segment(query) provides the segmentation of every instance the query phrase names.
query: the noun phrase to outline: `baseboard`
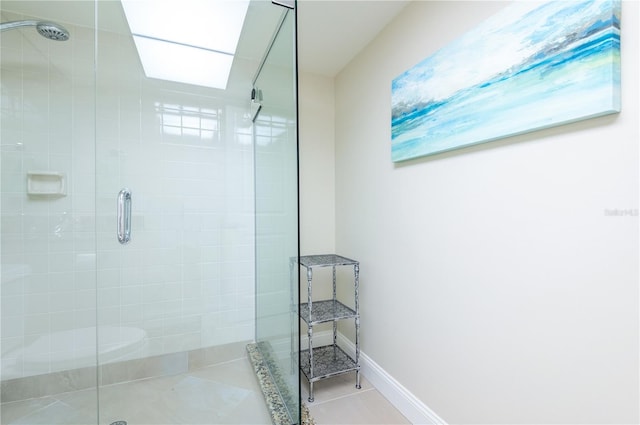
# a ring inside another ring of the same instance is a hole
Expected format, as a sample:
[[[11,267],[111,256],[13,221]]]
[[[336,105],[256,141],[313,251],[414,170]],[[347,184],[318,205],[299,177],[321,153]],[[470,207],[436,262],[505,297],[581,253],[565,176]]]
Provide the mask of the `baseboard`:
[[[445,425],[447,423],[408,390],[397,381],[373,360],[361,350],[360,355],[361,373],[381,394],[413,424],[422,424]],[[332,331],[322,331],[313,334],[314,346],[318,346],[327,345],[332,343]],[[350,355],[355,356],[355,345],[341,333],[337,334],[337,344]],[[304,334],[301,339],[301,345],[304,350],[308,347],[308,339]]]

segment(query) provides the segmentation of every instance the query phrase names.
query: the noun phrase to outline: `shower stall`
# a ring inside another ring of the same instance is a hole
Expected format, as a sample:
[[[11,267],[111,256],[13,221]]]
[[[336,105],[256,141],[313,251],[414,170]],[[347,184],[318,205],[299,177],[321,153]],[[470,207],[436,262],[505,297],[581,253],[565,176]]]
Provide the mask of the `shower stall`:
[[[268,423],[273,416],[262,397],[246,353],[247,343],[259,348],[290,423],[300,423],[298,359],[298,272],[290,268],[298,254],[296,22],[294,3],[259,0],[149,0],[1,1],[0,6],[0,321],[1,424],[167,424]],[[215,47],[217,39],[236,30],[240,37],[228,47]],[[160,29],[136,28],[133,10],[140,9],[143,23]],[[197,9],[214,3],[223,6],[222,12]],[[229,18],[225,11],[240,8],[241,18]],[[221,59],[199,62],[202,57],[221,53]],[[189,48],[195,56],[180,56],[179,48]],[[228,76],[217,77],[218,69],[226,69]],[[158,44],[146,54],[144,44]]]

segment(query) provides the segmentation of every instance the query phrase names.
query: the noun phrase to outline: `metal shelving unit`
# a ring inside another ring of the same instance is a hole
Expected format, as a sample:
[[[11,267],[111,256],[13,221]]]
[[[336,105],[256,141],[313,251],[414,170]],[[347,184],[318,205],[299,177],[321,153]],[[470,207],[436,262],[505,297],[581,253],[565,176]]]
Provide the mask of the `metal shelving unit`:
[[[334,254],[320,255],[300,256],[300,265],[307,269],[308,297],[307,303],[300,303],[299,313],[302,320],[307,324],[309,345],[310,349],[304,350],[300,353],[300,366],[301,370],[309,382],[309,402],[314,402],[313,386],[316,381],[352,371],[356,371],[356,388],[361,388],[360,381],[360,369],[359,358],[360,354],[359,335],[360,320],[358,295],[359,291],[359,262]],[[333,296],[331,300],[312,301],[312,288],[313,270],[317,267],[333,267]],[[336,290],[337,286],[336,269],[340,266],[352,266],[354,270],[354,310],[337,300]],[[353,358],[336,344],[338,320],[353,319],[355,323],[355,358]],[[333,343],[327,346],[313,347],[313,327],[319,323],[333,322]]]

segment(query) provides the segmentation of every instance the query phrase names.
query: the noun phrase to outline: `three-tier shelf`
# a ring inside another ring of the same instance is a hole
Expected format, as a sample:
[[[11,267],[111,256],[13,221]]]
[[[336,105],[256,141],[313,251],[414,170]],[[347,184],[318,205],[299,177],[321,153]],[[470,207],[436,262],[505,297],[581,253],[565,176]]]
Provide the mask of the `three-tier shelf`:
[[[306,323],[308,330],[309,349],[301,351],[300,358],[300,366],[301,370],[309,382],[309,402],[314,402],[313,385],[317,381],[352,371],[356,371],[356,388],[361,388],[360,381],[360,366],[359,362],[360,352],[359,333],[360,323],[358,294],[359,290],[359,262],[348,258],[333,254],[328,255],[317,255],[301,256],[299,260],[301,266],[305,267],[307,272],[308,294],[308,302],[300,304],[299,314],[302,320]],[[313,269],[320,267],[333,267],[333,298],[328,300],[312,301],[312,287]],[[351,266],[354,271],[354,305],[353,309],[337,300],[337,284],[336,267]],[[355,358],[349,355],[337,345],[337,324],[339,320],[354,319],[355,323]],[[317,324],[333,322],[333,341],[331,345],[313,347],[313,327]]]

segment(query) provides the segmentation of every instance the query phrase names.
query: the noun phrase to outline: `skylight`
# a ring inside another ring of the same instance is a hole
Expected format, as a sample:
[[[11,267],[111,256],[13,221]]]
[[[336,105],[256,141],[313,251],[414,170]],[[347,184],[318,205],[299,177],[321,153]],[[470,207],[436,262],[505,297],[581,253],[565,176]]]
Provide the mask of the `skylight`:
[[[125,14],[137,48],[140,59],[147,77],[217,88],[225,90],[249,2],[244,0],[121,0]]]

